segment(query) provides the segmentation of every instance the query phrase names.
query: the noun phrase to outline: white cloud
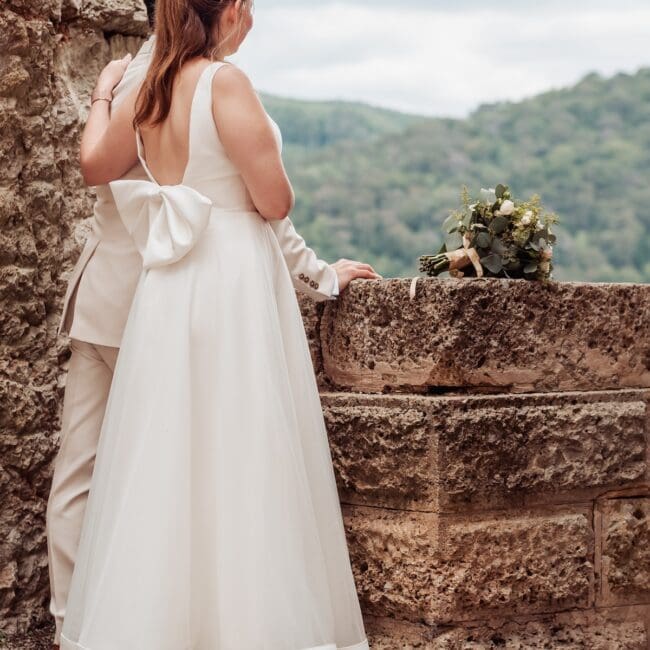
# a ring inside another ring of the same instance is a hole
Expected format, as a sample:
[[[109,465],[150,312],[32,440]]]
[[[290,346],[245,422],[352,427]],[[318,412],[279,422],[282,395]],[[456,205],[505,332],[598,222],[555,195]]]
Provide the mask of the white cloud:
[[[256,0],[255,27],[240,50],[231,60],[247,70],[259,90],[290,97],[309,99],[349,99],[421,114],[463,116],[481,103],[507,99],[517,100],[554,87],[570,85],[592,70],[608,75],[622,70],[630,72],[650,63],[650,5],[630,1],[617,4],[597,1],[569,6],[553,0],[531,6],[526,3],[494,2],[488,11],[483,3],[468,1],[451,4],[440,1],[375,2],[304,2]]]

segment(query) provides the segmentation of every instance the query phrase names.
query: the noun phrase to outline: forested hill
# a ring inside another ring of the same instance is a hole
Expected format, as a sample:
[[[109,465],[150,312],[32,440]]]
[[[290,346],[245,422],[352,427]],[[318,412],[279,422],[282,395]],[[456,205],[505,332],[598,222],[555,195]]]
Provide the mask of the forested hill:
[[[461,186],[467,184],[472,194],[500,182],[509,184],[518,198],[540,193],[546,206],[559,214],[554,277],[559,280],[650,282],[650,67],[633,75],[621,74],[606,80],[592,73],[572,88],[548,92],[525,101],[482,106],[465,120],[439,119],[411,116],[354,103],[297,101],[262,95],[266,108],[283,130],[285,162],[296,191],[297,201],[292,219],[309,244],[328,262],[343,256],[371,262],[384,276],[407,277],[418,273],[417,256],[437,251],[443,240],[440,225],[450,210],[458,205]]]

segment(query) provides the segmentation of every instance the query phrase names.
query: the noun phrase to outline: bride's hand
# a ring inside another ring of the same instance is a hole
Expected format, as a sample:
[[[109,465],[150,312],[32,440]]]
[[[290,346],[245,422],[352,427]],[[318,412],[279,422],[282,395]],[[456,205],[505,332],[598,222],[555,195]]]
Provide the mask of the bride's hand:
[[[131,54],[127,54],[123,58],[113,60],[106,65],[99,76],[95,87],[94,94],[100,96],[111,96],[114,89],[121,80],[132,58]]]
[[[368,264],[342,258],[331,265],[337,273],[339,284],[339,292],[343,291],[353,279],[361,278],[366,279],[382,279],[382,276],[375,272],[372,266]]]

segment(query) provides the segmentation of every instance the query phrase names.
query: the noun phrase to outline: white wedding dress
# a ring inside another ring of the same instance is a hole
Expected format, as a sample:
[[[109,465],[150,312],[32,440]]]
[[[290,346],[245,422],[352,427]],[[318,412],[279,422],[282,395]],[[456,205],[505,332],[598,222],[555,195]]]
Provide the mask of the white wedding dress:
[[[143,256],[144,265],[125,330],[101,433],[61,638],[61,650],[369,650],[350,563],[325,426],[306,335],[291,278],[272,227],[254,208],[243,180],[220,144],[211,109],[212,76],[225,62],[213,62],[202,71],[192,100],[188,165],[181,185],[160,186],[147,169],[139,133],[137,149],[150,181],[119,180],[111,184],[120,213]],[[271,119],[279,144],[281,131]]]

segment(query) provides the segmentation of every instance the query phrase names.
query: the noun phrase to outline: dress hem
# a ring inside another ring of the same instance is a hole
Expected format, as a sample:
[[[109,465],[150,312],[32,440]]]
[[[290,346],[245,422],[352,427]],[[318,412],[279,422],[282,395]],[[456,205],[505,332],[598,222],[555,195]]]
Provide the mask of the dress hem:
[[[360,643],[350,646],[337,646],[334,644],[328,644],[298,649],[301,650],[370,650],[367,638],[365,638]],[[72,641],[61,634],[60,637],[60,650],[93,650],[93,649]]]

